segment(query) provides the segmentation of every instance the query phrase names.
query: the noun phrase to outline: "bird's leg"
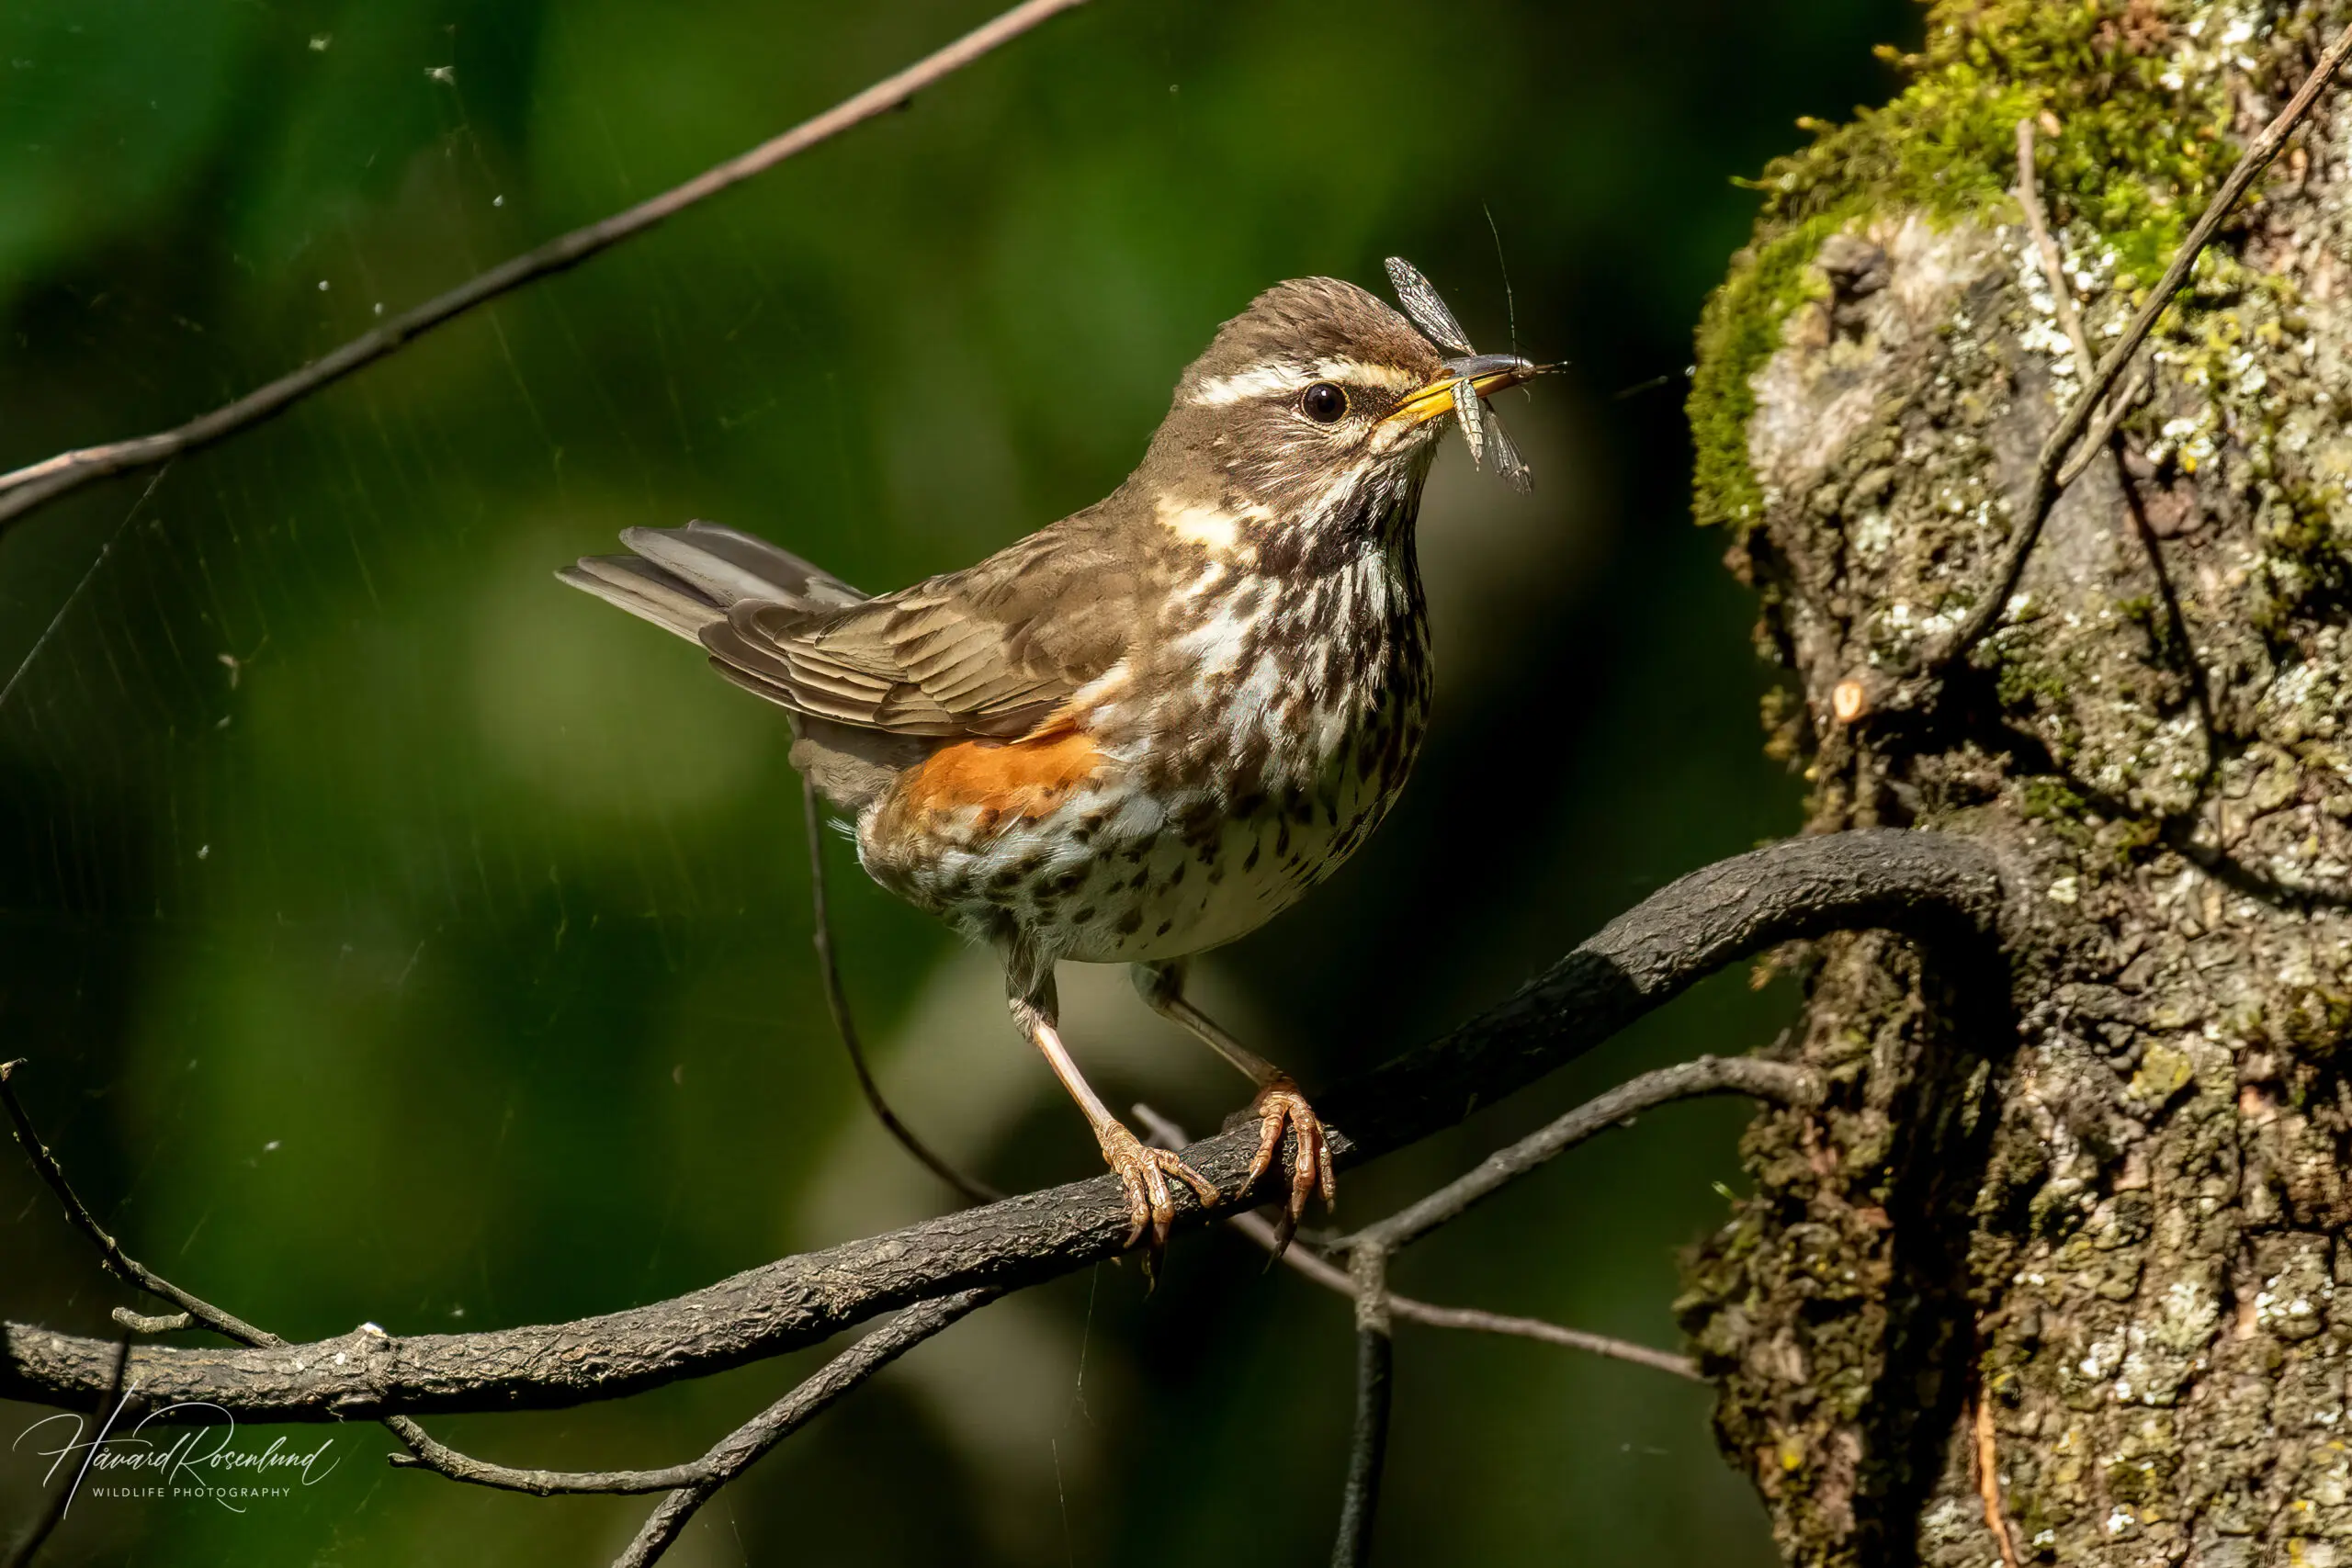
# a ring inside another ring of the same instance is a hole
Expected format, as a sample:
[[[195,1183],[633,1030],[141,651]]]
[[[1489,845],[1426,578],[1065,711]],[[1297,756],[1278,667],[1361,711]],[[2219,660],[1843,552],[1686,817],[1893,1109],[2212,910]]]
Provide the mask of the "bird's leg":
[[[1302,1220],[1310,1197],[1319,1191],[1328,1211],[1335,1201],[1335,1184],[1329,1141],[1323,1125],[1293,1079],[1274,1065],[1247,1049],[1183,997],[1184,970],[1181,962],[1134,964],[1131,972],[1137,989],[1151,1009],[1189,1031],[1259,1087],[1253,1108],[1260,1118],[1260,1145],[1242,1188],[1247,1191],[1271,1166],[1289,1129],[1296,1133],[1297,1146],[1290,1168],[1291,1186],[1284,1213],[1277,1227],[1277,1258]]]
[[[1050,965],[1017,962],[1008,954],[1008,1003],[1015,1024],[1042,1055],[1092,1127],[1107,1165],[1120,1179],[1130,1209],[1131,1229],[1125,1245],[1132,1247],[1150,1229],[1152,1257],[1156,1258],[1167,1244],[1174,1215],[1166,1177],[1172,1174],[1189,1185],[1204,1205],[1213,1207],[1220,1199],[1216,1187],[1171,1151],[1147,1146],[1109,1111],[1065,1048],[1057,1030],[1057,999]]]

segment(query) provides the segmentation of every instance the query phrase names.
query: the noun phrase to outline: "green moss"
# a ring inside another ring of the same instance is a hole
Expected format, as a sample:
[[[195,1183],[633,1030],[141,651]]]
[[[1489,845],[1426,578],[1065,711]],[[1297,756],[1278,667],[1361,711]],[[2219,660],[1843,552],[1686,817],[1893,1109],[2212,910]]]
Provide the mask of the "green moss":
[[[2100,848],[2100,830],[2092,826],[2087,803],[2061,779],[2049,775],[2037,775],[2024,780],[2018,803],[2021,815],[2044,824],[2053,839],[2080,852]],[[2086,861],[2077,863],[2084,871],[2096,871],[2098,867]]]
[[[1801,221],[1818,209],[1845,205],[1856,189],[1868,190],[1876,205],[1917,209],[1943,219],[1976,215],[2010,199],[2016,179],[2016,126],[2021,118],[2048,115],[2059,132],[2041,138],[2038,181],[2057,221],[2081,219],[2098,230],[2120,253],[2121,276],[2152,284],[2237,153],[2225,139],[2233,105],[2220,82],[2169,88],[2175,33],[2199,7],[2137,0],[1944,0],[1931,6],[1925,49],[1902,62],[1914,80],[1894,102],[1823,132],[1812,147],[1774,163],[1758,186],[1769,193],[1766,223]]]
[[[2300,487],[2288,487],[2260,511],[2257,524],[2264,548],[2259,569],[2263,597],[2255,613],[2256,626],[2267,636],[2278,638],[2295,617],[2352,608],[2352,537],[2337,528],[2333,509],[2324,496]]]
[[[1996,694],[2006,709],[2016,710],[2041,705],[2055,710],[2064,708],[2071,694],[2066,678],[2054,668],[2029,658],[2014,649],[2003,649],[1996,679]]]
[[[1756,409],[1751,378],[1780,346],[1782,323],[1800,302],[1824,295],[1826,285],[1811,264],[1822,243],[1841,225],[1843,215],[1830,212],[1796,225],[1744,256],[1725,283],[1711,296],[1701,319],[1695,372],[1688,402],[1695,451],[1695,490],[1698,522],[1746,527],[1760,514],[1762,496],[1747,458],[1747,426]]]
[[[2019,808],[2026,817],[2046,821],[2079,822],[2086,808],[2084,800],[2063,781],[2053,776],[2039,775],[2027,780],[2022,788]]]
[[[2176,31],[2196,9],[2185,0],[1934,0],[1921,54],[1894,57],[1912,80],[1894,101],[1839,127],[1804,122],[1817,132],[1813,145],[1772,163],[1754,186],[1766,195],[1756,238],[1706,308],[1698,334],[1698,366],[1689,403],[1695,451],[1694,513],[1699,522],[1746,528],[1759,517],[1760,490],[1747,459],[1747,423],[1755,408],[1750,378],[1779,345],[1790,311],[1818,287],[1808,265],[1823,240],[1860,216],[1917,212],[1941,223],[1983,214],[2012,201],[2018,120],[2049,116],[2059,132],[2041,141],[2038,177],[2055,222],[2086,221],[2116,250],[2119,283],[2152,283],[2237,152],[2225,136],[2233,104],[2218,80],[2166,86]]]

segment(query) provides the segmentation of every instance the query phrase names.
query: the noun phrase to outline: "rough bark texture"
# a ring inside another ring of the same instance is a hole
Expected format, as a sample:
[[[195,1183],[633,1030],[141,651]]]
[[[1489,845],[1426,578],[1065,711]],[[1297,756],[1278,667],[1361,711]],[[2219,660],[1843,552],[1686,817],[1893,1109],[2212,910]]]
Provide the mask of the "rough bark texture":
[[[2002,1564],[1988,1506],[2007,1519],[2015,1561],[2079,1564],[2352,1565],[2352,752],[2345,725],[2352,679],[2352,86],[2333,89],[2156,334],[2154,396],[2058,506],[2004,627],[1942,679],[1905,682],[1897,672],[1976,602],[2027,489],[2036,448],[2079,382],[2015,199],[2015,123],[2040,120],[2043,190],[2095,349],[2109,339],[2245,141],[2293,89],[2352,6],[2145,0],[1944,0],[1902,96],[1769,170],[1759,231],[1709,310],[1693,397],[1702,516],[1736,533],[1731,559],[1762,598],[1759,641],[1793,678],[1766,716],[1773,744],[1812,782],[1812,829],[1906,824],[1987,839],[2040,890],[2042,931],[2004,1001],[1925,950],[1883,935],[1830,938],[1811,948],[1808,1010],[1788,1048],[1836,1086],[1824,1110],[1763,1114],[1746,1144],[1757,1191],[1691,1258],[1682,1314],[1721,1389],[1720,1439],[1759,1486],[1792,1562]],[[1841,724],[1834,693],[1856,681],[1867,711]],[[1992,1478],[1974,1465],[1989,1429]]]

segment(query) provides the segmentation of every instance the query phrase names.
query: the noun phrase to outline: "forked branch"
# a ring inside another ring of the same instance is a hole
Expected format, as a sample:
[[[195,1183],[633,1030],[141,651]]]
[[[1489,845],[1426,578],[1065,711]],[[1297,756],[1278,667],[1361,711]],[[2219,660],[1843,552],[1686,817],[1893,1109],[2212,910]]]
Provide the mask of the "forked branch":
[[[1733,1092],[1783,1105],[1817,1104],[1823,1089],[1818,1076],[1801,1066],[1750,1058],[1707,1057],[1644,1074],[1579,1106],[1487,1158],[1464,1176],[1389,1216],[1330,1245],[1350,1259],[1345,1288],[1354,1294],[1357,1332],[1357,1402],[1351,1455],[1331,1562],[1334,1568],[1357,1568],[1368,1561],[1385,1462],[1393,1370],[1392,1319],[1398,1301],[1385,1288],[1393,1254],[1462,1215],[1476,1203],[1609,1128],[1623,1124],[1640,1111],[1680,1099]]]
[[[398,1338],[369,1328],[315,1345],[233,1348],[140,1345],[130,1372],[151,1398],[212,1402],[243,1421],[327,1420],[566,1405],[619,1396],[798,1348],[883,1313],[979,1287],[1016,1288],[1061,1275],[1117,1253],[1127,1233],[1127,1213],[1114,1179],[1103,1177],[941,1216],[886,1235],[779,1260],[672,1300],[577,1322]],[[1781,942],[1850,929],[1892,929],[1998,965],[2007,901],[1997,857],[1982,843],[1936,833],[1873,831],[1795,840],[1724,862],[1679,880],[1626,913],[1511,998],[1450,1033],[1321,1096],[1340,1162],[1354,1165],[1440,1131],[1586,1052],[1716,969]],[[9,1324],[0,1347],[0,1396],[85,1409],[100,1403],[111,1380],[111,1342]],[[1227,1192],[1238,1188],[1255,1145],[1253,1129],[1195,1143],[1186,1158]],[[1272,1173],[1236,1207],[1273,1201],[1278,1176]],[[1180,1224],[1200,1224],[1204,1213],[1189,1197],[1180,1200]]]

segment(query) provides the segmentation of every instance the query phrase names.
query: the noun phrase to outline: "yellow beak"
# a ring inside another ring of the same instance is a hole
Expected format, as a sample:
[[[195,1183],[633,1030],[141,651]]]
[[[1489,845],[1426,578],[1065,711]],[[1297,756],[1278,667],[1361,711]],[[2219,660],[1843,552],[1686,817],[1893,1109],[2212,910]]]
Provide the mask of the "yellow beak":
[[[1406,395],[1385,418],[1415,426],[1453,412],[1455,388],[1464,382],[1480,398],[1522,384],[1550,367],[1537,365],[1515,355],[1484,355],[1444,360],[1442,374],[1426,385]]]

